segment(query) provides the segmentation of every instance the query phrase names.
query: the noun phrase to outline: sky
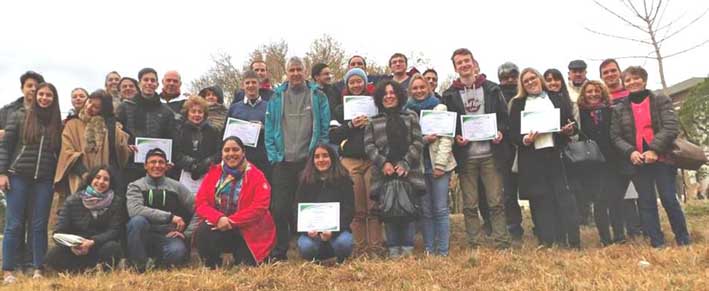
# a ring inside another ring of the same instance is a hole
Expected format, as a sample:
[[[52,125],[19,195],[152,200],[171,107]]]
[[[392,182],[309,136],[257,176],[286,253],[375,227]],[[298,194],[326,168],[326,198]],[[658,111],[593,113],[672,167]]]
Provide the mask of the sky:
[[[497,83],[496,68],[503,63],[511,60],[521,68],[532,67],[542,71],[554,67],[566,74],[569,61],[582,58],[588,62],[588,79],[599,79],[598,66],[603,58],[648,54],[652,48],[637,43],[604,37],[588,32],[585,28],[624,35],[641,36],[589,0],[491,1],[331,1],[133,1],[52,1],[36,0],[32,1],[3,1],[0,10],[0,104],[10,103],[21,95],[19,76],[27,70],[38,71],[58,88],[61,109],[65,112],[70,108],[70,90],[81,86],[91,91],[102,88],[106,73],[115,70],[124,76],[135,77],[142,67],[154,67],[161,76],[165,71],[174,69],[182,73],[183,91],[188,90],[188,83],[210,69],[212,55],[223,52],[231,55],[235,65],[240,67],[248,58],[249,53],[262,44],[283,40],[289,43],[289,56],[303,56],[314,39],[328,33],[339,41],[349,55],[362,54],[371,62],[385,64],[392,53],[423,54],[442,80],[455,75],[449,56],[458,47],[470,48],[487,77]],[[668,86],[693,77],[709,76],[709,44],[664,61]],[[665,44],[662,48],[665,55],[709,39],[709,15]],[[709,6],[705,0],[673,0],[664,18],[666,22],[679,16],[678,28]],[[650,74],[648,88],[661,88],[655,60],[619,59],[621,67],[643,65]],[[600,0],[617,11],[622,8],[617,0]]]

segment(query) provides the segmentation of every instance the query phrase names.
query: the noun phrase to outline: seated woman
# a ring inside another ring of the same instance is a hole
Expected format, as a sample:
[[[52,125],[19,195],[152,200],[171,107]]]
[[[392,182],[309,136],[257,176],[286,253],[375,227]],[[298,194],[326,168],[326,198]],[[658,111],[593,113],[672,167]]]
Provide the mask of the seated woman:
[[[300,255],[307,261],[320,260],[336,257],[338,262],[342,262],[351,255],[353,247],[353,240],[350,227],[354,214],[354,200],[353,183],[347,171],[336,158],[336,153],[329,145],[319,144],[313,150],[302,174],[296,196],[296,203],[316,203],[337,202],[340,206],[340,231],[309,231],[298,238],[297,244]]]
[[[79,271],[101,264],[115,266],[123,256],[120,240],[120,234],[126,222],[125,210],[125,200],[112,189],[116,186],[115,177],[108,166],[101,166],[90,169],[83,187],[75,193],[67,198],[59,212],[54,230],[55,233],[69,234],[80,236],[86,239],[81,245],[73,247],[58,245],[52,248],[47,255],[46,262],[52,268],[58,271]]]
[[[268,255],[275,243],[275,226],[269,208],[271,193],[271,188],[261,171],[246,160],[244,143],[237,137],[232,136],[225,139],[221,146],[222,160],[220,164],[212,166],[205,176],[195,199],[195,213],[202,219],[195,233],[195,241],[200,256],[208,267],[215,268],[221,264],[221,253],[228,251],[233,254],[236,264],[244,263],[250,265],[255,265],[262,262]]]

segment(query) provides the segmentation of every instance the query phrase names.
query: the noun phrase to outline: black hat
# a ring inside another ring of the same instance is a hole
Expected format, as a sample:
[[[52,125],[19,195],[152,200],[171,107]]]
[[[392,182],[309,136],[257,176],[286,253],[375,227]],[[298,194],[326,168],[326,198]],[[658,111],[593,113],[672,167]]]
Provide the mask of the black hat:
[[[150,150],[149,150],[146,155],[145,158],[145,163],[147,163],[148,159],[153,156],[159,156],[166,160],[167,160],[167,158],[166,154],[162,149],[158,148],[154,148]]]
[[[587,66],[587,64],[582,60],[574,60],[569,63],[568,68],[570,70],[586,70]]]

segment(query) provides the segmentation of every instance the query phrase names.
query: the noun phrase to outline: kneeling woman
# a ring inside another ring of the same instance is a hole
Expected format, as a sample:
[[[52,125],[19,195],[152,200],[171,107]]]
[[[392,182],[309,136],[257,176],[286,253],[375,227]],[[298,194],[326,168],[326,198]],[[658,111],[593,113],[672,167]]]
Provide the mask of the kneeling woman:
[[[221,254],[227,250],[234,255],[235,263],[242,263],[250,265],[255,265],[262,262],[268,255],[275,242],[275,226],[269,208],[271,193],[271,188],[261,171],[246,160],[244,143],[239,138],[231,136],[224,140],[221,147],[222,163],[211,167],[202,183],[195,199],[195,212],[202,220],[195,234],[195,241],[200,256],[208,267],[215,268],[221,263]]]
[[[338,202],[340,207],[340,231],[309,231],[298,238],[297,244],[300,255],[307,260],[321,260],[336,257],[338,262],[342,262],[352,254],[353,240],[350,228],[354,213],[354,200],[353,183],[347,171],[336,158],[336,152],[329,146],[321,144],[315,147],[303,172],[296,195],[296,203],[315,203]]]
[[[58,245],[50,250],[46,259],[47,264],[52,268],[58,271],[80,271],[84,269],[93,267],[97,264],[105,264],[113,267],[123,256],[120,240],[120,235],[126,222],[125,209],[125,201],[112,190],[117,184],[115,177],[107,166],[99,166],[90,170],[83,186],[75,193],[67,198],[59,212],[54,233],[71,234],[86,238],[81,245],[73,247]]]

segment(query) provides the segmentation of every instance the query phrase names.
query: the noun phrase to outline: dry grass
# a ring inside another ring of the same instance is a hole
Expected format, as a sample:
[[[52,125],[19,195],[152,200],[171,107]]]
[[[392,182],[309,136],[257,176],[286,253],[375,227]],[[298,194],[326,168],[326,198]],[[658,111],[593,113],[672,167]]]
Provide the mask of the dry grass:
[[[694,244],[689,247],[676,247],[672,242],[668,248],[657,250],[651,248],[643,240],[601,249],[595,229],[587,226],[582,229],[584,249],[580,251],[557,249],[538,249],[531,236],[526,234],[524,242],[511,250],[499,251],[486,247],[473,251],[464,248],[462,216],[455,215],[453,219],[451,256],[447,258],[427,257],[418,252],[415,258],[396,260],[356,258],[340,266],[325,266],[308,263],[294,258],[287,262],[253,268],[235,268],[218,271],[209,271],[199,267],[186,268],[170,271],[155,271],[140,275],[127,271],[107,272],[94,272],[82,275],[55,275],[43,280],[31,280],[25,277],[20,278],[20,284],[10,287],[14,290],[265,290],[269,289],[282,290],[709,290],[709,228],[709,202],[692,201],[686,208]],[[663,226],[669,243],[673,237],[666,222]],[[640,260],[649,261],[650,267],[639,267]]]

